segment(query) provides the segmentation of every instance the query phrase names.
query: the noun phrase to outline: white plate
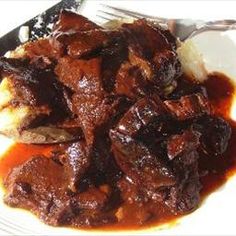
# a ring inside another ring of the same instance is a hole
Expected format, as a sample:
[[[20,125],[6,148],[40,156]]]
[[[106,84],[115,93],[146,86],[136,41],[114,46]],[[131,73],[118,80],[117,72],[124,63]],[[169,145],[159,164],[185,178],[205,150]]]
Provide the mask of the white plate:
[[[236,176],[230,179],[227,183],[218,190],[207,197],[199,208],[194,212],[178,220],[175,225],[167,225],[151,228],[147,230],[123,232],[83,231],[66,228],[56,228],[48,226],[42,223],[33,215],[23,210],[9,208],[0,201],[0,235],[112,235],[192,235],[236,235],[235,217],[236,207]],[[99,21],[96,14],[101,2],[153,15],[173,17],[180,17],[204,19],[215,19],[232,18],[235,16],[236,2],[219,2],[209,1],[207,2],[185,1],[96,1],[86,1],[86,3],[80,11],[92,20]],[[212,32],[195,38],[196,45],[203,54],[208,70],[213,71],[217,70],[226,73],[236,82],[236,31],[224,33],[218,33]],[[8,139],[0,137],[2,152],[10,143]],[[0,199],[2,199],[3,192],[0,189]]]

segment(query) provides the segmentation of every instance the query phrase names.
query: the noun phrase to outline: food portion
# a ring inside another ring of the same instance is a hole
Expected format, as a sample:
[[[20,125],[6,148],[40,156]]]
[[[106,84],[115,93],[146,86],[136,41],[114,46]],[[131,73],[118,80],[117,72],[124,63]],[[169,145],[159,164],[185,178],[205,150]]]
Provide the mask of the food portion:
[[[231,136],[231,127],[226,120],[218,116],[205,85],[184,76],[177,50],[176,38],[168,31],[143,19],[128,23],[121,24],[119,28],[110,30],[102,28],[84,17],[64,10],[49,37],[25,44],[12,53],[10,58],[0,58],[0,74],[2,80],[0,86],[0,120],[9,117],[0,127],[0,132],[23,142],[32,143],[45,143],[62,142],[53,146],[51,153],[33,156],[28,160],[10,170],[3,180],[6,191],[4,202],[10,206],[27,209],[35,214],[46,223],[54,226],[93,227],[109,226],[128,227],[146,226],[155,223],[159,223],[190,212],[198,207],[201,199],[200,192],[202,188],[201,179],[204,174],[200,159],[213,159],[220,160],[227,149]]]

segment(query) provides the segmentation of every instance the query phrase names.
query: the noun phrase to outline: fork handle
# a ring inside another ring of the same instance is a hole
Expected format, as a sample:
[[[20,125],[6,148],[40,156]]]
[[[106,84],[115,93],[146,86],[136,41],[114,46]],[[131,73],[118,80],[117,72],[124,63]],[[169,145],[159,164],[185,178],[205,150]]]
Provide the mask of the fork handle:
[[[198,28],[189,35],[189,38],[191,38],[203,32],[208,31],[223,31],[236,29],[236,20],[232,20],[230,19],[228,20],[223,20],[213,21],[205,22],[202,26]]]

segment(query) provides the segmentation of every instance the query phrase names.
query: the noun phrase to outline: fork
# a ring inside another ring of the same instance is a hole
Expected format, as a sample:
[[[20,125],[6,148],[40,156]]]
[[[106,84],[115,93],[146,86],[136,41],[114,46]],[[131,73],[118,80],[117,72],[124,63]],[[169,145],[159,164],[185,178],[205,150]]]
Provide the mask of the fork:
[[[223,31],[236,29],[236,20],[230,19],[221,20],[213,21],[208,21],[188,19],[173,19],[154,16],[143,14],[125,9],[111,6],[107,5],[102,5],[104,10],[98,10],[97,16],[106,22],[113,20],[124,20],[128,18],[135,19],[133,20],[144,18],[148,20],[158,24],[169,29],[179,40],[184,41],[196,35],[205,31]]]

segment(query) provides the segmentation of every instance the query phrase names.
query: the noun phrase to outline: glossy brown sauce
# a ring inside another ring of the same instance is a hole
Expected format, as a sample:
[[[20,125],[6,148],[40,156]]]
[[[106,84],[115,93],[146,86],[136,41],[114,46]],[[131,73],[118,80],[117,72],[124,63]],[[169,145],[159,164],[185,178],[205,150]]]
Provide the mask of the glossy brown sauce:
[[[20,144],[15,144],[6,151],[4,155],[0,160],[0,178],[4,178],[11,169],[18,166],[28,160],[34,156],[40,155],[44,154],[45,156],[49,155],[53,148],[53,146],[47,145],[34,145],[22,144],[18,143]]]
[[[232,130],[232,134],[230,142],[227,150],[222,157],[218,158],[200,158],[200,168],[208,171],[208,173],[204,176],[201,179],[203,187],[202,192],[202,196],[204,197],[224,184],[236,171],[236,145],[235,147],[236,139],[236,122],[230,118],[230,114],[236,90],[235,85],[225,75],[218,73],[213,74],[209,75],[209,79],[204,84],[207,90],[209,99],[210,99],[216,114],[222,116],[230,123]]]
[[[213,74],[209,75],[209,79],[204,84],[207,90],[209,98],[213,105],[215,112],[225,118],[231,124],[232,130],[232,137],[226,152],[222,157],[216,158],[201,158],[199,163],[200,169],[203,174],[201,180],[203,187],[201,193],[203,199],[210,193],[224,184],[228,179],[231,176],[236,172],[236,123],[230,119],[230,110],[232,105],[235,92],[235,87],[226,76],[218,73]],[[156,215],[144,226],[141,226],[136,223],[137,219],[136,215],[138,206],[134,204],[135,205],[123,205],[123,212],[125,221],[121,221],[117,224],[106,227],[102,229],[114,230],[139,229],[145,227],[155,226],[167,222],[174,221],[177,217],[170,212],[167,207],[157,204],[149,204],[149,206],[144,206],[156,211]],[[57,145],[50,146],[48,145],[41,145],[43,146],[36,145],[16,144],[9,149],[0,160],[0,178],[4,178],[11,169],[23,163],[34,156],[43,154],[47,157],[50,153]],[[141,206],[139,210],[142,210]]]

